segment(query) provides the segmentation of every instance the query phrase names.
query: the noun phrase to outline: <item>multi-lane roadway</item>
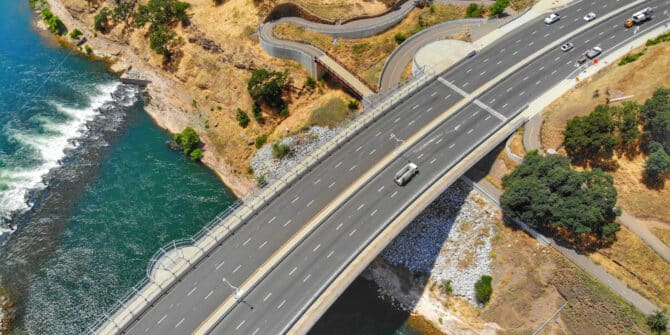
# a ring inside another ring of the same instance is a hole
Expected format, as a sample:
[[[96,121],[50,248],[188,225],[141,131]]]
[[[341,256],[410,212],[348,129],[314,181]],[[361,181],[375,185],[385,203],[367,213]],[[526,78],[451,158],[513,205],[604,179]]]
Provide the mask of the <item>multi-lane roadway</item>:
[[[607,20],[588,23],[581,19],[588,12],[596,12],[600,17],[624,5],[624,0],[584,0],[562,10],[562,19],[552,25],[545,25],[541,18],[526,24],[476,55],[452,68],[417,93],[409,97],[337,150],[262,210],[178,282],[163,296],[125,329],[126,333],[176,334],[191,333],[220,305],[235,293],[224,280],[235,285],[241,285],[290,238],[334,199],[377,163],[393,151],[399,140],[406,139],[481,86],[550,43],[585,25],[591,28],[569,39],[576,45],[573,50],[565,53],[555,48],[542,55],[484,92],[455,113],[367,182],[312,232],[230,310],[219,320],[212,332],[218,334],[278,334],[287,330],[359,251],[426,188],[480,143],[513,117],[526,104],[575,71],[575,61],[580,53],[594,46],[600,46],[605,54],[633,35],[635,30],[622,28],[624,19],[639,8],[653,6],[659,14],[670,8],[669,0],[648,1]],[[420,172],[405,188],[393,184],[393,174],[409,160],[418,164]],[[658,14],[656,19],[642,25],[638,34],[665,19]]]

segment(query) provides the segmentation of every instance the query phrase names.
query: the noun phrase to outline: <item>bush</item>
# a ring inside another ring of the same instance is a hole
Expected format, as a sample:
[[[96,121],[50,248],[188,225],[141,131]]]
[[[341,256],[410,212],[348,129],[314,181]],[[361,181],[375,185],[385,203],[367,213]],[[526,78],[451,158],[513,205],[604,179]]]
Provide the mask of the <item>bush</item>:
[[[176,35],[173,31],[168,28],[164,26],[159,26],[157,29],[150,33],[150,45],[151,49],[157,53],[166,57],[166,58],[170,58],[172,54],[170,47],[170,43],[172,42]]]
[[[177,133],[173,135],[173,139],[176,143],[180,145],[184,154],[189,155],[199,147],[200,141],[199,137],[193,128],[187,126],[181,133]]]
[[[263,124],[264,123],[264,119],[262,113],[260,105],[256,102],[254,102],[252,106],[252,112],[255,119],[259,124]]]
[[[197,161],[201,159],[203,155],[203,152],[201,148],[196,148],[189,154],[189,158],[193,161]]]
[[[482,7],[475,3],[471,3],[466,9],[466,14],[465,16],[470,18],[471,17],[481,17],[482,15]]]
[[[352,46],[352,52],[357,55],[361,54],[367,50],[368,50],[370,46],[369,43],[363,43],[359,44],[356,44]]]
[[[87,54],[91,54],[93,52],[92,48],[88,45],[86,45],[85,44],[84,49]]]
[[[664,42],[670,41],[670,33],[666,33],[654,39],[647,40],[646,45],[647,46],[651,46]]]
[[[133,15],[137,27],[140,28],[149,23],[150,45],[153,50],[167,59],[171,57],[172,53],[171,48],[175,39],[176,35],[171,29],[171,26],[180,21],[184,24],[189,20],[186,11],[190,6],[188,3],[175,0],[149,0],[146,5],[140,5],[137,10]]]
[[[490,7],[491,15],[493,16],[497,16],[503,14],[504,10],[508,7],[509,3],[509,0],[496,0],[494,4]]]
[[[485,304],[489,301],[492,294],[492,287],[491,285],[492,277],[487,275],[483,275],[480,280],[475,283],[476,299],[480,304]]]
[[[59,35],[63,35],[68,32],[66,27],[59,17],[55,15],[51,12],[49,8],[45,8],[41,10],[42,17],[48,28],[52,32]]]
[[[255,139],[255,146],[258,150],[259,149],[266,143],[268,135],[264,134],[259,136]]]
[[[290,146],[289,146],[278,141],[274,141],[272,145],[272,154],[274,158],[282,159],[283,158],[290,152]]]
[[[619,66],[623,66],[624,65],[635,61],[641,57],[645,54],[646,49],[638,53],[628,54],[622,58],[620,62],[618,64]]]
[[[109,24],[109,18],[111,14],[110,10],[106,7],[105,7],[100,10],[100,11],[94,18],[94,29],[97,31],[104,32],[106,31]]]
[[[653,142],[657,145],[654,145],[654,151],[650,153],[646,161],[645,166],[644,174],[646,179],[653,183],[658,183],[662,178],[662,177],[670,172],[670,157],[665,151],[661,145],[656,142]]]
[[[450,295],[453,293],[452,282],[451,280],[444,280],[446,281],[442,281],[441,286],[442,289],[446,295]]]
[[[272,107],[273,108],[280,109],[285,106],[282,95],[287,83],[288,72],[268,71],[264,69],[253,70],[247,86],[248,93],[255,102],[259,103],[263,102]]]
[[[279,111],[279,116],[284,118],[289,116],[289,111],[287,107],[285,107],[283,108]]]
[[[669,321],[668,317],[665,314],[665,310],[659,310],[652,314],[647,316],[646,321],[647,324],[653,332],[657,334],[661,334],[667,330],[667,325]]]
[[[358,109],[359,105],[358,101],[354,100],[350,100],[347,105],[348,109],[353,110],[351,111]]]
[[[394,38],[397,44],[399,44],[403,43],[406,39],[407,37],[403,34],[400,32],[399,32],[395,34]]]
[[[83,33],[78,29],[76,28],[72,30],[69,35],[70,37],[71,38],[76,40],[77,39],[83,35]]]
[[[248,125],[250,121],[250,120],[246,112],[239,108],[237,108],[237,112],[236,119],[241,127],[246,128]]]
[[[317,82],[314,77],[309,76],[306,78],[305,85],[306,86],[312,88],[316,87]]]

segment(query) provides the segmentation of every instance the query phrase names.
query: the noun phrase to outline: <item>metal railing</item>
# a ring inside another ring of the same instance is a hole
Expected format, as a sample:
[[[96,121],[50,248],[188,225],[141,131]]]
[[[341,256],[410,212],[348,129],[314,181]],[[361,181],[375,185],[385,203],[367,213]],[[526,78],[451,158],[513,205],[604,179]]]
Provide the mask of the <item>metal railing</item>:
[[[162,247],[151,257],[144,277],[126,293],[88,328],[88,333],[97,333],[120,332],[131,322],[139,317],[150,306],[159,300],[161,296],[205,257],[209,254],[238,228],[256,214],[258,210],[266,206],[274,199],[330,154],[386,112],[431,82],[437,74],[425,68],[424,74],[384,95],[383,99],[375,99],[375,103],[368,105],[367,111],[354,118],[344,127],[342,131],[318,150],[307,155],[286,173],[271,184],[240,199],[220,213],[193,236],[172,241]],[[158,271],[165,271],[168,275],[164,280],[158,280]],[[190,253],[184,253],[187,248],[193,248]]]

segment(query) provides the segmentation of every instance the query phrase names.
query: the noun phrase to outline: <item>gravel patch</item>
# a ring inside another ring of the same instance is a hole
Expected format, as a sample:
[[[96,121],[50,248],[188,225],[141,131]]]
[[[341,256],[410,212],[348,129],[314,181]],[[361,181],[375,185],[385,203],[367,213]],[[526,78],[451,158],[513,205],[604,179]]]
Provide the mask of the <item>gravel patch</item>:
[[[264,176],[267,183],[271,183],[283,175],[291,169],[307,155],[325,144],[339,133],[342,128],[330,128],[315,126],[306,131],[289,137],[283,138],[280,143],[287,145],[291,148],[289,154],[281,159],[274,158],[272,154],[272,143],[267,144],[257,151],[251,161],[251,165],[256,176]]]
[[[471,187],[459,180],[442,194],[416,218],[409,224],[407,228],[384,249],[381,256],[391,265],[404,267],[415,273],[428,274],[434,282],[439,283],[450,279],[454,295],[462,297],[474,305],[476,304],[474,284],[483,275],[491,275],[491,241],[496,209],[487,203],[475,192],[471,192]]]

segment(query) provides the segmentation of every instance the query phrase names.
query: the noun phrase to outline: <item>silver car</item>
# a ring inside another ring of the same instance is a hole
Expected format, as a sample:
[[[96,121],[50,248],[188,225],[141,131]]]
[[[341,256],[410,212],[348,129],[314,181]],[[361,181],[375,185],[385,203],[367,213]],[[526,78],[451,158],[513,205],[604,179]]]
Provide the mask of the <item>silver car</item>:
[[[560,47],[561,51],[566,52],[574,48],[574,44],[570,42],[566,42],[568,43],[565,43]]]
[[[594,12],[590,12],[582,18],[584,19],[584,20],[588,22],[596,18],[596,14]]]
[[[544,23],[546,24],[550,24],[554,23],[560,19],[560,15],[557,13],[552,13],[544,19]]]
[[[418,173],[418,169],[417,165],[411,162],[407,164],[401,169],[396,173],[394,180],[399,186],[403,186],[408,182],[409,182],[414,175]]]

